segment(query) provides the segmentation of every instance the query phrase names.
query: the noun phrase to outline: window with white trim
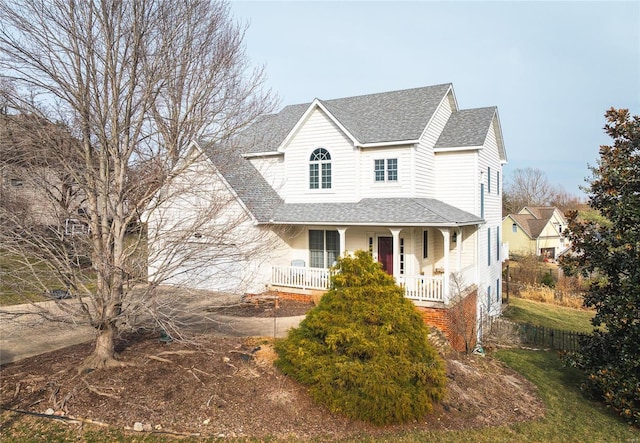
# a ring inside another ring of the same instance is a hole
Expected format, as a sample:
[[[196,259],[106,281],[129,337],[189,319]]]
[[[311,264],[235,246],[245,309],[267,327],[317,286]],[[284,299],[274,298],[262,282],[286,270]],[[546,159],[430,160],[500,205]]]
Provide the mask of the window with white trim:
[[[331,189],[331,157],[328,151],[323,148],[316,148],[310,156],[309,165],[309,189]]]
[[[338,231],[313,230],[309,230],[309,241],[310,267],[315,268],[329,268],[339,258],[339,235]]]
[[[389,159],[374,159],[374,178],[375,182],[398,182],[398,162],[397,158],[391,158]]]

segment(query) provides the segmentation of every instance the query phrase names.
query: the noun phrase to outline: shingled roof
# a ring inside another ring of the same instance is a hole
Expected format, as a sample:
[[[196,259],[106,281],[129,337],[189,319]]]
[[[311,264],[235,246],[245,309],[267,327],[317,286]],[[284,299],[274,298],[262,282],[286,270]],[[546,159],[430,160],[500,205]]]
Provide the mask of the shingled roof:
[[[510,214],[510,216],[521,228],[531,239],[537,239],[546,225],[549,219],[544,220],[535,218],[534,216],[527,214]]]
[[[203,149],[206,154],[242,202],[258,223],[265,223],[270,221],[274,209],[283,203],[281,198],[249,161],[242,157],[240,151],[230,148],[224,148],[219,146],[207,145]]]
[[[525,207],[519,214],[509,214],[509,215],[531,239],[537,239],[540,235],[553,215],[557,208],[553,207],[541,207],[536,206],[532,207]]]
[[[373,143],[416,140],[420,137],[430,119],[451,87],[451,83],[440,85],[374,94],[321,101],[336,119],[362,144]]]
[[[477,224],[482,222],[481,218],[435,199],[417,198],[366,198],[354,203],[296,203],[284,204],[276,208],[272,219],[272,223],[293,224],[367,225],[383,225],[422,226],[426,225],[435,226],[460,226]]]
[[[434,148],[455,147],[464,147],[481,146],[485,140],[493,118],[496,112],[496,107],[481,108],[457,111],[452,113]]]
[[[305,103],[303,104],[289,105],[282,109],[279,113],[264,115],[239,136],[236,142],[238,149],[245,153],[254,153],[275,151],[300,119],[311,103]]]
[[[451,83],[439,85],[327,100],[316,100],[360,143],[362,144],[418,140],[438,106],[451,88]],[[239,143],[245,153],[252,153],[275,151],[285,139],[311,105],[312,103],[285,106],[279,113],[265,116],[258,121],[239,138]]]

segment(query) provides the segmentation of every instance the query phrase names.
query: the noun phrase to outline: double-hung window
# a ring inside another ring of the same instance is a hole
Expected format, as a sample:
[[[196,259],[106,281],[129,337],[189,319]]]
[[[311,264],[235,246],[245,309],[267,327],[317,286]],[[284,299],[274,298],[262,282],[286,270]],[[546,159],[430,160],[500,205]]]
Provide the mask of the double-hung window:
[[[339,253],[339,235],[338,231],[313,230],[309,230],[310,267],[315,268],[329,268],[338,259]]]
[[[374,178],[375,182],[398,182],[398,162],[397,158],[391,158],[389,159],[374,159]]]
[[[328,151],[323,148],[316,148],[310,156],[309,169],[309,189],[331,189],[331,157]]]

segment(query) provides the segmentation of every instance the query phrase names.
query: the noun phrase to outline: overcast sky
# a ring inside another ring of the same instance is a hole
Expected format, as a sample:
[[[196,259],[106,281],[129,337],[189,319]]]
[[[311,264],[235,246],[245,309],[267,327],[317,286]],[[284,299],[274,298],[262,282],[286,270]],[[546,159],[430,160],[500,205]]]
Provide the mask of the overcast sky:
[[[247,54],[254,65],[265,65],[269,85],[280,98],[280,106],[308,102],[315,98],[328,99],[447,83],[452,83],[460,109],[490,106],[498,106],[508,160],[505,170],[506,181],[514,169],[531,167],[543,170],[551,184],[561,186],[572,195],[585,196],[579,188],[590,174],[587,166],[596,164],[599,146],[611,140],[603,133],[604,113],[609,107],[628,108],[635,114],[640,114],[640,2],[471,1],[366,2],[362,1],[291,1],[283,2],[234,0],[230,6],[235,19],[249,25],[245,39]]]

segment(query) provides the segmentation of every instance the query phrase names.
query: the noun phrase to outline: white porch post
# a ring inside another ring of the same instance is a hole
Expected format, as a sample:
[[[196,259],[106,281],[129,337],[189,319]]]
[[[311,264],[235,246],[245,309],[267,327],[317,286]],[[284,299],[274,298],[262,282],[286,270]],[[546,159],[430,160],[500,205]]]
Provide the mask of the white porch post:
[[[456,272],[460,274],[462,267],[462,252],[463,236],[463,232],[461,228],[460,228],[456,230],[457,239],[456,246],[457,261],[456,264]]]
[[[339,256],[341,257],[345,255],[346,255],[346,233],[347,227],[338,227],[337,229],[339,233],[339,239],[340,245]]]
[[[450,266],[449,261],[450,239],[450,233],[448,228],[441,228],[440,231],[442,233],[444,241],[444,249],[443,253],[444,267],[444,272],[443,291],[444,301],[446,305],[449,301],[450,295]]]
[[[389,229],[392,235],[393,241],[393,277],[398,281],[400,266],[400,247],[399,234],[402,229]]]

